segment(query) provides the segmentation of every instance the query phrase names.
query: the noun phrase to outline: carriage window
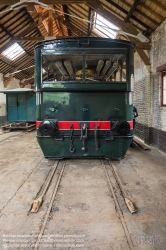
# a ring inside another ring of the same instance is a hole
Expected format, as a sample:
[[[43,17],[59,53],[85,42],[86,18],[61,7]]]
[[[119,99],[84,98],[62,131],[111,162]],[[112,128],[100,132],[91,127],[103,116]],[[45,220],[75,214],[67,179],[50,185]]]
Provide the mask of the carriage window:
[[[94,54],[89,54],[83,53],[85,54],[71,55],[62,54],[60,55],[43,55],[43,63],[42,67],[46,72],[43,76],[43,81],[55,82],[68,81],[66,82],[84,81],[85,83],[92,82],[105,82],[126,81],[126,54],[98,54],[92,53]]]

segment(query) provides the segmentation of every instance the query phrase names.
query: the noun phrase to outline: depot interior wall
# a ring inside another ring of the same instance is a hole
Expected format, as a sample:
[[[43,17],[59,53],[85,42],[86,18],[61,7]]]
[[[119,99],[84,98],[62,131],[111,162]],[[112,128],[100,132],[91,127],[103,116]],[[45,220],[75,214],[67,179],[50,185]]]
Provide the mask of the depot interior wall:
[[[6,96],[2,93],[0,93],[0,125],[4,123],[5,121],[6,123]],[[3,76],[4,75],[0,73],[0,90],[4,90]]]
[[[138,110],[139,115],[136,126],[135,133],[147,143],[152,144],[156,146],[160,149],[166,152],[166,107],[161,106],[161,72],[156,72],[156,68],[166,63],[166,19],[153,33],[151,37],[151,51],[146,52],[150,59],[151,66],[150,70],[145,65],[139,56],[136,51],[134,60],[135,66],[135,88],[133,101]]]

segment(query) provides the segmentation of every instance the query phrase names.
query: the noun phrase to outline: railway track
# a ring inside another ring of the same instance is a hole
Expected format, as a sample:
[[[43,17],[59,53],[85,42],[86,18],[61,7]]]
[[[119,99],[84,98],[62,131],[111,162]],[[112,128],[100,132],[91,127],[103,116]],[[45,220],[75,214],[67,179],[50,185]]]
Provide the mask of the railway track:
[[[56,196],[65,170],[66,164],[70,164],[70,161],[66,160],[58,160],[60,161],[56,161],[51,170],[48,176],[42,186],[42,187],[38,193],[38,197],[34,202],[32,205],[31,212],[38,212],[38,211],[44,202],[44,198],[51,184],[55,174],[59,175],[54,184],[54,186],[51,198],[43,219],[42,222],[41,226],[37,234],[36,239],[33,250],[43,249],[41,248],[40,247],[40,242],[45,232],[46,228],[49,223],[50,219],[50,216],[52,212],[53,205],[55,201]],[[109,190],[109,197],[113,197],[113,201],[116,209],[117,216],[120,220],[128,246],[128,249],[132,250],[135,249],[123,214],[123,209],[121,205],[122,201],[119,201],[119,198],[117,194],[117,188],[119,188],[118,192],[122,194],[123,194],[124,199],[125,201],[125,196],[128,196],[127,192],[123,187],[123,185],[117,170],[113,163],[108,162],[110,161],[102,160],[97,160],[104,172]],[[132,211],[132,212],[136,212],[136,208],[131,206],[133,210]]]

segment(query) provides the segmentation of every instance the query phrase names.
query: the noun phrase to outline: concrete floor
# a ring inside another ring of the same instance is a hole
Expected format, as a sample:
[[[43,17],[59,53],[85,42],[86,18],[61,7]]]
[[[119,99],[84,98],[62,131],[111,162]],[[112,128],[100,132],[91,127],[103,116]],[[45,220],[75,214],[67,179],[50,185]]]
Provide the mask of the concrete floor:
[[[39,249],[58,249],[62,250],[66,249],[115,250],[126,250],[131,249],[128,244],[127,239],[111,194],[108,185],[104,169],[101,165],[101,160],[67,160],[67,162],[60,186],[49,217]],[[0,135],[0,249],[33,249],[33,245],[44,219],[60,169],[59,168],[54,176],[50,187],[47,192],[43,204],[38,213],[29,213],[32,201],[37,195],[42,185],[56,161],[49,161],[44,159],[41,151],[36,141],[35,132],[28,133],[22,132],[13,132]],[[149,151],[144,151],[137,146],[136,148],[130,148],[124,160],[113,162],[117,167],[125,185],[138,209],[137,214],[130,214],[123,200],[120,192],[114,180],[108,165],[107,166],[111,180],[113,184],[133,245],[133,249],[148,250],[152,249],[161,250],[166,250],[166,199],[165,195],[166,185],[166,155],[153,148]]]

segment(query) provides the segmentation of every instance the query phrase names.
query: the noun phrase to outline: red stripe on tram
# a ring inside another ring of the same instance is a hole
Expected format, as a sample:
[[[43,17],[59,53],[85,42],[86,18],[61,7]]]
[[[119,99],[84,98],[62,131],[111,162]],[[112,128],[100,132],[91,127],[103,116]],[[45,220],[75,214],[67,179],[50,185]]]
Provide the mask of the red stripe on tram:
[[[90,130],[94,130],[96,125],[97,125],[97,129],[100,130],[110,130],[111,128],[111,122],[107,121],[91,121],[87,122],[89,127],[87,128]],[[58,129],[61,130],[70,130],[70,127],[72,124],[75,130],[79,130],[81,129],[80,126],[81,123],[84,123],[84,121],[58,121]],[[38,129],[41,123],[41,121],[36,121],[36,129]],[[129,125],[130,125],[130,129],[133,129],[133,121],[128,121]]]
[[[58,121],[58,129],[61,130],[70,130],[70,126],[73,125],[74,129],[80,129],[80,122],[76,121]]]
[[[97,124],[97,129],[102,130],[110,130],[111,128],[111,122],[107,121],[92,121],[90,122],[89,123],[89,128],[90,130],[94,130],[94,129]]]
[[[133,121],[128,121],[129,125],[130,125],[130,129],[133,129]]]
[[[95,125],[97,125],[98,128],[96,129],[106,130],[110,130],[111,126],[111,123],[108,121],[89,121],[88,123],[87,121],[88,125],[88,130],[93,130],[95,129]],[[59,121],[58,124],[58,129],[61,130],[70,130],[70,125],[74,125],[73,126],[75,130],[79,130],[81,129],[80,124],[84,122],[84,121],[78,121],[80,122],[72,121]],[[85,123],[86,123],[86,120],[85,122]]]
[[[36,129],[38,129],[41,122],[42,121],[36,121]]]

